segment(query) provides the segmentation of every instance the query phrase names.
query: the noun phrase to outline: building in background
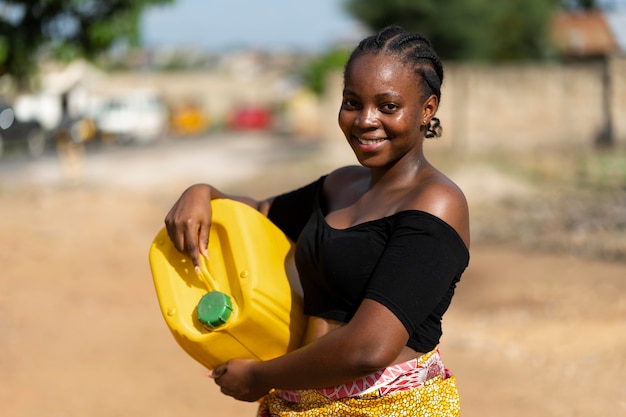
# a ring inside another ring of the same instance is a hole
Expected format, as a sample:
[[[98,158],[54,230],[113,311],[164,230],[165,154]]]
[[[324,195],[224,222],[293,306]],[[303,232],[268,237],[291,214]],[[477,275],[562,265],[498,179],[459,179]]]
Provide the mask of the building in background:
[[[556,15],[552,24],[552,38],[555,47],[560,54],[571,59],[591,59],[626,54],[626,11],[578,10],[576,11],[565,11]]]

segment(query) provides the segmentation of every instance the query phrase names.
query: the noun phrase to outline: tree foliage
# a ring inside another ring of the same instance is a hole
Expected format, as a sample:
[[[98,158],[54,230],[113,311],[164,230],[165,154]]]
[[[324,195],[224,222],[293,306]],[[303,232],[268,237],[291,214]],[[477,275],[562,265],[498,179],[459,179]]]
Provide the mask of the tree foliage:
[[[559,4],[558,0],[389,0],[383,2],[378,0],[345,0],[346,10],[370,29],[377,30],[389,25],[400,25],[411,31],[420,32],[429,38],[442,58],[450,60],[470,60],[505,61],[543,58],[550,49],[547,42],[548,24],[553,13]]]
[[[43,50],[58,58],[70,59],[80,56],[92,59],[99,53],[108,49],[117,42],[123,40],[132,46],[139,43],[139,19],[142,11],[147,7],[152,5],[172,3],[174,0],[14,0],[0,2],[0,74],[11,74],[21,88],[25,87],[30,77],[34,72],[36,58]]]
[[[346,49],[337,48],[320,55],[309,64],[303,72],[303,79],[305,84],[315,93],[319,95],[323,93],[326,82],[326,77],[329,71],[342,69],[349,58],[350,51]]]

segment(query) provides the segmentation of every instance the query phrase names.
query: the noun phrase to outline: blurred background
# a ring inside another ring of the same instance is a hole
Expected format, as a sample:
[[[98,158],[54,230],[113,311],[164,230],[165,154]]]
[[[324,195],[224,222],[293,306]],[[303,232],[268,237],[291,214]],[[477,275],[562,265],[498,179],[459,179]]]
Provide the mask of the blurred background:
[[[421,1],[320,0],[313,2],[232,0],[227,4],[210,0],[44,0],[40,1],[0,1],[0,235],[0,375],[0,415],[14,417],[149,414],[153,416],[254,415],[254,406],[223,397],[198,366],[176,345],[160,315],[147,262],[147,250],[172,203],[191,182],[210,182],[225,191],[263,197],[298,187],[343,164],[355,163],[336,122],[341,97],[343,64],[360,39],[387,25],[398,24],[429,36],[446,69],[440,112],[444,136],[425,145],[427,155],[466,191],[472,213],[472,260],[445,322],[442,349],[448,365],[458,376],[465,416],[589,416],[626,414],[626,251],[626,0],[455,0]]]

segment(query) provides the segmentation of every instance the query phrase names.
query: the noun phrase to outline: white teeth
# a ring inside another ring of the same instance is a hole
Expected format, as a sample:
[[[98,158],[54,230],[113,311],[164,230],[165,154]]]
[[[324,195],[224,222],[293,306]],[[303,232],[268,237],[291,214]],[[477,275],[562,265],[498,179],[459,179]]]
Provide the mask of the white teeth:
[[[370,140],[362,139],[358,139],[359,142],[364,145],[373,145],[384,141],[384,139],[378,139]]]

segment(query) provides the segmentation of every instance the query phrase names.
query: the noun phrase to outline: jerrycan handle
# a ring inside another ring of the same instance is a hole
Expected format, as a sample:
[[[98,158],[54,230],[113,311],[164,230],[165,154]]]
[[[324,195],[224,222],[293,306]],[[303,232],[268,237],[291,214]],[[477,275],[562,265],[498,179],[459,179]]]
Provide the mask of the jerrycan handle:
[[[209,292],[202,297],[197,305],[196,309],[198,320],[206,327],[210,330],[214,330],[227,323],[233,312],[233,305],[230,296],[219,291],[214,290]]]

